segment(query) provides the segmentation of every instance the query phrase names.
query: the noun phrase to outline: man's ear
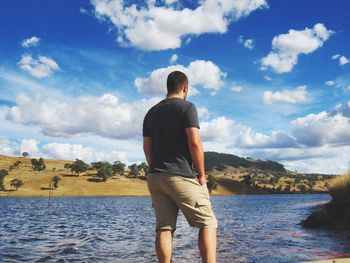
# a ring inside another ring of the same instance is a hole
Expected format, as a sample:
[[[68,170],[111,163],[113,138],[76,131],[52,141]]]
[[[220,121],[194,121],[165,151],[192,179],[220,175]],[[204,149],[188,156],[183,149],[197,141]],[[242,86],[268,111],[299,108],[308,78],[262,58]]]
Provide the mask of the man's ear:
[[[186,93],[188,92],[188,84],[184,84],[183,88],[183,92]]]

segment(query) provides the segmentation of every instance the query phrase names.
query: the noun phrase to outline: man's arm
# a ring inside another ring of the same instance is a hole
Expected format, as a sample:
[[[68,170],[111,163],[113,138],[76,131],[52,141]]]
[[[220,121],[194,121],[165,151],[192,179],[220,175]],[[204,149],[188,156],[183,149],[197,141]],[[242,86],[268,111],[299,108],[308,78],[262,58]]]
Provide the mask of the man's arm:
[[[199,129],[196,127],[188,127],[190,128],[185,128],[185,131],[187,136],[188,148],[193,161],[197,169],[199,182],[201,185],[206,184],[207,180],[206,181],[204,162],[204,154],[202,144],[199,133]]]
[[[150,168],[152,162],[151,158],[152,154],[151,156],[152,142],[152,137],[143,137],[143,148],[147,163]]]

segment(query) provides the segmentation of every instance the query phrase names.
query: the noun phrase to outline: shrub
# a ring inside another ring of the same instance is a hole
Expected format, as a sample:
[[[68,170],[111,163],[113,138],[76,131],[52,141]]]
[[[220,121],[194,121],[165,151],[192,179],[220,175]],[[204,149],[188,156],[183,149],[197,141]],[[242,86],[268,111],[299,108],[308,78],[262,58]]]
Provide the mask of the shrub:
[[[350,200],[350,172],[346,173],[348,174],[338,176],[333,179],[329,182],[329,190],[333,200],[337,201],[346,200]]]

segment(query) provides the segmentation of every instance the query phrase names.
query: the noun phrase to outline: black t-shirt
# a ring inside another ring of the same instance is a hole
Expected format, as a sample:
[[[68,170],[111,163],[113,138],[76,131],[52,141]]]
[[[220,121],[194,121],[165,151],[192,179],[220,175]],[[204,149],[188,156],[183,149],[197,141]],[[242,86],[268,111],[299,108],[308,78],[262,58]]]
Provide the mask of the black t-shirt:
[[[195,178],[194,169],[194,164],[189,152],[185,128],[190,127],[199,127],[197,109],[193,103],[179,98],[169,98],[161,101],[148,110],[143,121],[143,137],[152,137],[152,162],[148,172],[166,172],[186,177]]]

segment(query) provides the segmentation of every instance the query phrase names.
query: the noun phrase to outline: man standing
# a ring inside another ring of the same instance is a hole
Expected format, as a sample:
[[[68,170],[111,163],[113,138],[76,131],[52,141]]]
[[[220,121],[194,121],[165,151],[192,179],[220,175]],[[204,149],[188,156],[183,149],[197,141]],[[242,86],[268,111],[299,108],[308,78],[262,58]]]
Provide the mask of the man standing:
[[[179,71],[174,71],[167,76],[167,97],[149,109],[145,116],[143,123],[143,148],[149,168],[147,179],[147,184],[152,199],[156,220],[156,236],[155,245],[158,261],[162,263],[170,263],[172,258],[172,241],[180,208],[190,226],[199,228],[198,241],[199,249],[203,262],[208,263],[216,262],[217,231],[218,225],[216,217],[211,206],[204,166],[204,155],[199,132],[198,113],[194,104],[185,100],[188,93],[188,80],[185,74]],[[198,176],[193,172],[193,164],[197,167]]]

